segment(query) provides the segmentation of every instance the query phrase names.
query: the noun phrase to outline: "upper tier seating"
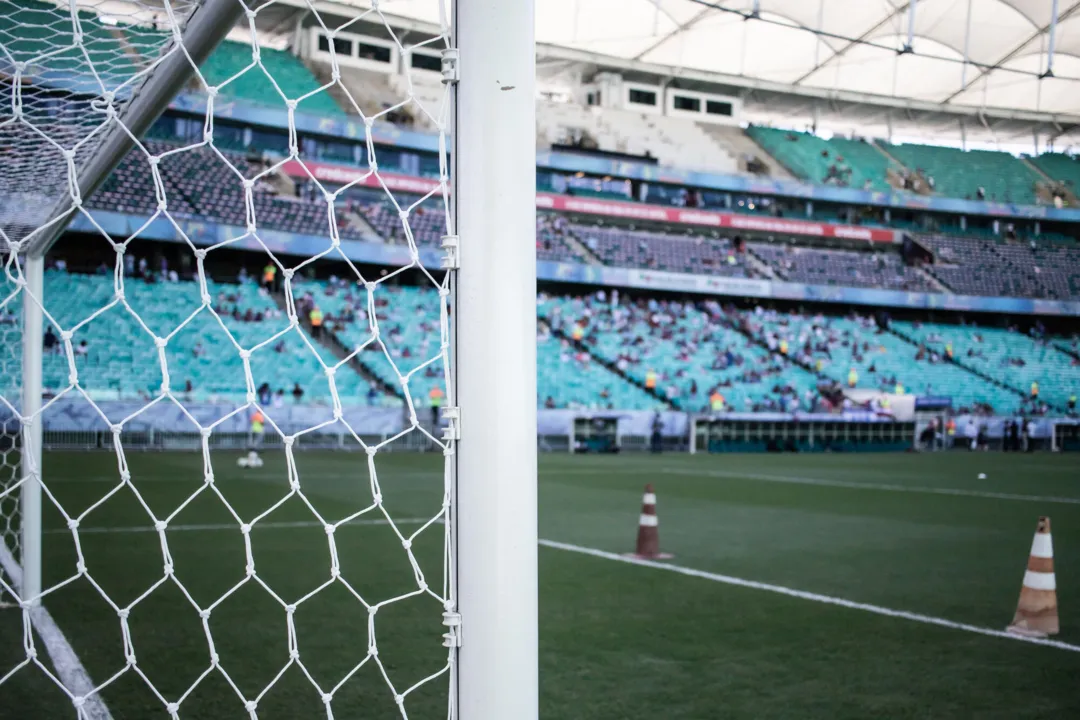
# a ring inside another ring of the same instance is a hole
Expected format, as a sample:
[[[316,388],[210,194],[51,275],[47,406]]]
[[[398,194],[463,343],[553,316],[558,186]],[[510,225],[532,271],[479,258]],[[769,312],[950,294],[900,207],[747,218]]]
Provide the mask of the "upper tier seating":
[[[876,149],[860,140],[845,140],[838,138],[830,141],[812,134],[751,125],[746,133],[797,176],[810,182],[833,184],[862,189],[868,186],[877,190],[890,190],[886,179],[886,169],[891,164],[886,156]]]
[[[977,199],[979,187],[984,188],[986,200],[1024,204],[1036,204],[1035,183],[1042,178],[1016,157],[1006,152],[979,150],[965,151],[953,148],[911,144],[887,145],[890,154],[912,171],[921,171],[923,175],[934,180],[934,191],[939,194],[953,197]]]
[[[199,69],[208,85],[217,86],[243,71],[241,75],[219,89],[222,95],[285,110],[285,99],[297,99],[310,93],[314,94],[300,101],[296,108],[300,112],[328,116],[343,116],[343,111],[326,90],[320,90],[319,82],[297,57],[288,52],[265,47],[260,47],[260,60],[266,71],[253,64],[252,45],[226,40],[219,45]],[[280,89],[280,93],[266,75],[272,76]]]
[[[91,92],[100,92],[99,78],[107,90],[113,90],[137,71],[131,57],[125,53],[116,31],[111,27],[102,23],[99,14],[83,10],[78,13],[80,27],[83,34],[81,46],[75,44],[71,15],[68,7],[34,0],[4,0],[0,5],[0,42],[14,61],[29,63],[26,73],[32,78],[43,73],[66,73],[77,78],[77,82]]]
[[[740,172],[748,172],[747,163],[756,158],[765,164],[768,169],[767,175],[773,178],[790,180],[796,178],[783,165],[770,156],[750,137],[740,127],[713,123],[699,123],[699,127],[721,147],[734,157]]]
[[[559,103],[540,100],[537,104],[537,137],[546,145],[569,142],[576,135],[584,134],[596,141],[598,149],[641,156],[648,153],[662,164],[729,174],[737,172],[736,158],[726,149],[717,144],[694,122],[687,119],[584,106],[571,103]]]
[[[1080,161],[1075,156],[1058,153],[1046,153],[1030,158],[1029,161],[1053,179],[1062,181],[1075,194],[1080,188]]]
[[[789,246],[770,243],[748,242],[748,249],[772,267],[782,279],[803,283],[855,287],[869,287],[911,291],[933,292],[937,290],[919,270],[904,265],[899,255],[893,252],[876,252]]]

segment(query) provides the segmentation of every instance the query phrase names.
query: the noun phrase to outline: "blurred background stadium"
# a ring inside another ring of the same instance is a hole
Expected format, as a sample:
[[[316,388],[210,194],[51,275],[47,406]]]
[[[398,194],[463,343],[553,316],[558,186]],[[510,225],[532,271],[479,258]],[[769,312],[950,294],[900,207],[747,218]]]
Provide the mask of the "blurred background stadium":
[[[660,478],[665,547],[691,567],[996,628],[1008,621],[1035,516],[1053,512],[1061,537],[1080,543],[1076,451],[1080,451],[1080,3],[1073,0],[545,0],[537,3],[536,197],[538,432],[541,460],[541,536],[606,551],[631,550],[641,486]],[[178,451],[200,447],[194,420],[220,418],[217,449],[226,458],[251,443],[244,369],[250,365],[259,403],[285,433],[319,424],[338,400],[355,436],[336,427],[310,436],[309,475],[328,504],[355,499],[335,478],[360,438],[414,451],[434,447],[427,433],[408,433],[412,417],[437,436],[444,372],[439,355],[445,183],[439,128],[443,99],[438,2],[387,0],[355,22],[368,2],[263,2],[229,34],[132,152],[90,198],[46,258],[45,443],[66,503],[91,504],[79,476],[115,473],[85,452],[111,447],[110,418],[126,417],[127,448]],[[550,550],[542,550],[544,714],[551,717],[1047,717],[1079,712],[1077,648],[1003,647],[1006,641],[779,597],[750,601],[743,590]],[[77,127],[71,108],[88,107],[84,73],[101,56],[118,79],[150,67],[167,25],[156,2],[77,2],[88,56],[43,64],[24,102],[59,127]],[[72,33],[67,3],[0,0],[5,92]],[[8,240],[21,240],[22,187],[40,165],[5,126],[0,207]],[[0,391],[14,398],[20,377],[20,306],[14,272],[2,279]],[[282,464],[271,462],[235,507],[263,507],[284,486]],[[119,717],[137,717],[155,702],[118,683],[110,702]],[[393,459],[389,476],[440,478],[440,468],[420,455]],[[48,682],[10,696],[42,713],[1,717],[53,717]],[[570,453],[651,449],[709,457],[573,458]],[[406,515],[429,517],[442,496],[404,489]],[[137,504],[109,509],[99,526],[139,527]],[[200,459],[177,452],[174,473],[198,485]],[[955,457],[973,450],[1043,452],[1036,459]],[[827,457],[719,456],[728,452],[835,453]],[[59,595],[57,616],[73,621],[82,606]],[[105,564],[138,562],[102,541]],[[215,717],[216,691],[208,691],[195,717]],[[286,332],[292,296],[303,320],[298,332]],[[127,306],[113,303],[115,274],[123,275]],[[105,641],[92,633],[71,639],[78,651]],[[167,365],[174,402],[157,403]],[[213,543],[191,548],[193,564],[216,553]],[[341,250],[306,264],[330,246],[330,218]],[[325,367],[341,362],[331,388]],[[214,146],[201,143],[211,118]],[[367,344],[376,325],[385,344]],[[244,179],[256,178],[248,207]]]

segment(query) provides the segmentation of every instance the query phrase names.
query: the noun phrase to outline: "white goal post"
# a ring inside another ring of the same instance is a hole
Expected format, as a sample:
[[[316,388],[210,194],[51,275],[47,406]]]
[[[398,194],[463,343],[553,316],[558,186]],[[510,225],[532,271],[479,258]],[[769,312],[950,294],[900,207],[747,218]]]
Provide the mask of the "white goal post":
[[[442,168],[439,190],[447,205],[447,277],[438,284],[422,266],[407,222],[411,206],[399,208],[414,268],[439,289],[442,343],[438,359],[446,368],[445,435],[429,437],[445,456],[447,503],[421,529],[441,522],[448,528],[442,591],[422,578],[415,594],[434,596],[443,604],[448,667],[410,687],[394,687],[380,663],[373,637],[363,663],[374,657],[405,719],[408,693],[440,675],[448,680],[447,720],[528,720],[538,717],[538,642],[535,287],[535,76],[534,0],[432,0],[439,5],[448,109],[437,124]],[[18,476],[10,484],[0,475],[0,502],[18,500],[17,542],[0,534],[0,552],[17,562],[16,578],[0,570],[0,602],[14,598],[14,608],[0,611],[23,614],[23,637],[0,639],[26,649],[25,663],[13,669],[0,666],[0,690],[43,665],[33,640],[54,591],[69,581],[49,586],[43,533],[70,533],[78,544],[79,522],[68,519],[68,528],[43,528],[42,505],[61,505],[49,489],[50,460],[42,432],[52,399],[45,400],[43,337],[47,326],[60,326],[59,348],[77,374],[71,334],[51,317],[45,256],[75,218],[92,216],[84,205],[133,148],[144,148],[143,136],[235,25],[254,27],[259,4],[236,0],[162,0],[171,34],[158,60],[139,74],[122,100],[104,92],[110,120],[78,149],[63,153],[59,174],[62,193],[24,217],[10,207],[0,209],[0,253],[15,289],[8,297],[0,292],[0,310],[21,314],[21,371],[17,390],[0,391],[0,432],[6,411],[20,424]],[[109,718],[107,709],[95,710],[117,676],[69,681],[46,672],[74,704],[78,718]],[[139,0],[68,0],[52,3],[70,14],[81,60],[92,66],[98,57],[83,47],[78,18],[100,6],[143,5]],[[357,18],[389,25],[377,0],[337,4],[305,3],[310,17],[355,5]],[[414,374],[393,368],[404,391],[407,429],[429,434],[416,414],[424,399],[410,397],[408,385]],[[302,267],[337,252],[342,244],[334,217],[337,194],[326,192],[331,249],[305,259]],[[363,716],[363,707],[329,710],[333,693],[322,689],[308,717]],[[172,563],[166,547],[167,521],[156,521],[153,532],[124,539],[161,547],[168,576]],[[293,270],[283,268],[289,332],[300,332],[291,283]],[[343,417],[333,375],[347,360],[332,366],[320,359],[329,381],[335,422]],[[118,614],[130,670],[139,644],[127,636],[127,608],[114,607]],[[162,154],[149,153],[159,213],[167,206],[158,169]],[[161,394],[172,400],[165,352],[170,337],[155,337],[164,379]],[[251,349],[237,346],[247,374],[247,410],[257,410],[249,361]],[[360,467],[373,468],[374,456],[390,439],[350,456]],[[251,177],[243,177],[249,235],[255,225]],[[184,717],[183,698],[165,698],[152,688],[173,718]],[[373,628],[376,609],[358,603],[357,626]],[[197,274],[204,311],[211,305],[200,251]],[[0,101],[17,108],[22,64],[16,61],[10,99]],[[290,159],[297,160],[295,104],[289,108]],[[291,447],[306,430],[280,435],[293,472]],[[206,464],[215,426],[200,428]],[[116,274],[122,275],[125,238],[116,239]],[[394,523],[374,489],[374,514]],[[414,570],[420,574],[407,537],[398,534]],[[370,301],[382,282],[361,280]],[[293,493],[303,493],[303,473],[289,481]],[[261,694],[240,706],[254,717]],[[211,91],[205,134],[212,149]],[[247,542],[251,524],[246,518],[236,526]],[[325,527],[328,538],[354,516]],[[373,344],[382,343],[372,309]],[[0,124],[22,122],[10,109]],[[131,485],[121,452],[121,483]],[[113,442],[120,444],[121,423],[113,422]],[[370,174],[388,191],[373,163]],[[289,640],[294,640],[289,607]],[[74,379],[69,390],[83,392]],[[338,578],[335,554],[331,571]]]

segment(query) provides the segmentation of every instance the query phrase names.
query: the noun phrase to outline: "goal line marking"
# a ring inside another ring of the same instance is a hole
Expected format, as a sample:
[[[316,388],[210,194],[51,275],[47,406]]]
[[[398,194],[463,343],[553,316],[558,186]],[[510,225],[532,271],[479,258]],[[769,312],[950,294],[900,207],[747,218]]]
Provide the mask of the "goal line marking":
[[[113,720],[99,693],[93,693],[95,686],[74,650],[44,605],[40,603],[30,610],[31,624],[43,642],[46,651],[60,680],[71,695],[85,697],[85,702],[78,716],[87,720]],[[0,562],[16,589],[21,592],[22,569],[4,542],[0,541]]]
[[[908,493],[927,494],[1019,501],[1080,505],[1080,498],[1053,496],[1040,496],[990,491],[891,484],[866,483],[795,476],[769,475],[731,471],[705,470],[693,470],[682,468],[664,468],[646,471],[655,474],[695,475],[700,476],[717,477],[755,481],[853,489]]]
[[[992,629],[901,610],[897,610],[826,595],[704,571],[682,566],[625,556],[593,548],[549,540],[542,539],[538,541],[542,546],[648,568],[656,569],[725,584],[769,592],[795,598],[896,618],[987,636],[1046,646],[1073,652],[1080,652],[1080,646],[1050,639],[1028,637],[1009,633],[1003,630]]]
[[[77,531],[81,534],[145,533],[157,533],[155,526],[99,526],[97,527],[79,527]],[[252,530],[265,529],[284,529],[315,527],[324,528],[324,523],[314,520],[304,520],[302,521],[268,521],[258,522],[252,525]],[[166,532],[175,531],[211,531],[240,530],[240,524],[234,523],[198,524],[171,524],[166,527]],[[356,519],[343,524],[338,527],[363,526],[387,526],[391,522],[384,518],[372,519]],[[393,520],[394,525],[421,525],[431,522],[431,518],[404,518]],[[65,527],[44,530],[45,534],[70,534],[71,530]],[[435,522],[441,523],[442,519]]]

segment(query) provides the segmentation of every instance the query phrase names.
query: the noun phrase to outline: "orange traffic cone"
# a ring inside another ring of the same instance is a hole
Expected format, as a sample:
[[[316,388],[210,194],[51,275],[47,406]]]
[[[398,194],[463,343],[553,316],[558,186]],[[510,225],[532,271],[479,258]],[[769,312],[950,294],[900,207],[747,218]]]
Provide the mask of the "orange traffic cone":
[[[1015,616],[1006,631],[1028,636],[1041,637],[1059,634],[1059,622],[1056,592],[1056,584],[1053,566],[1053,552],[1049,517],[1040,517],[1027,566]]]
[[[652,484],[648,484],[645,488],[637,538],[636,551],[626,555],[637,558],[655,560],[673,558],[671,554],[659,552],[658,519],[656,512],[656,498]]]

